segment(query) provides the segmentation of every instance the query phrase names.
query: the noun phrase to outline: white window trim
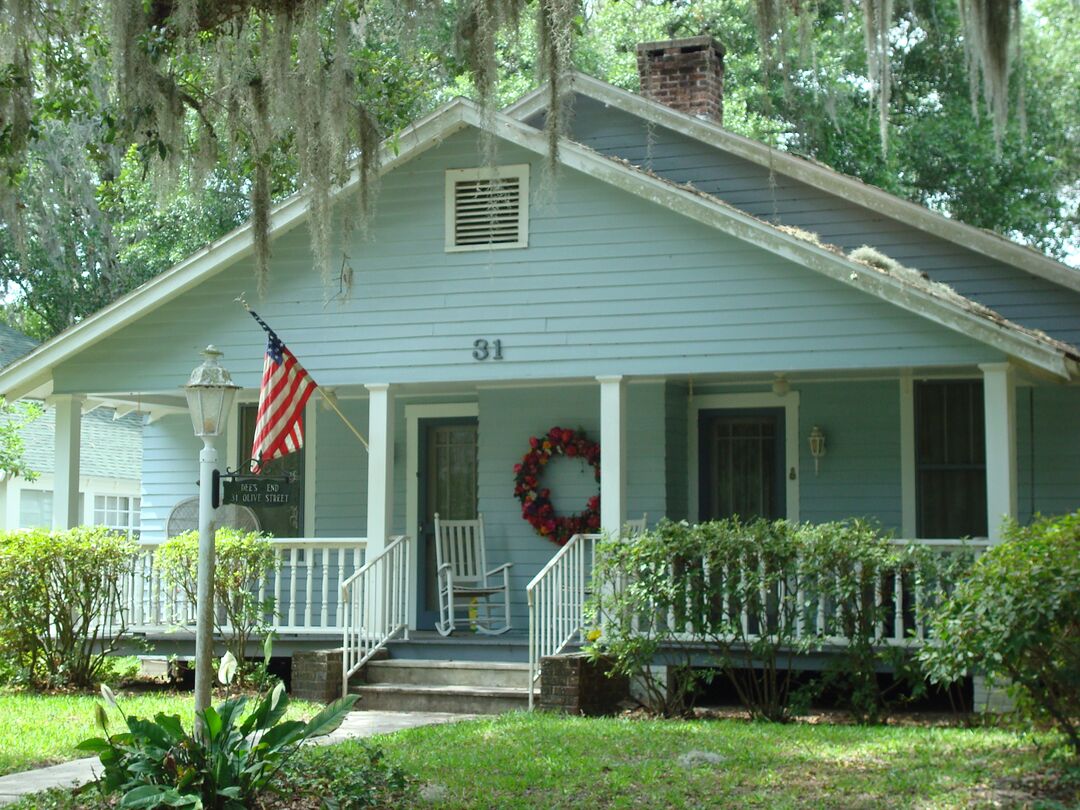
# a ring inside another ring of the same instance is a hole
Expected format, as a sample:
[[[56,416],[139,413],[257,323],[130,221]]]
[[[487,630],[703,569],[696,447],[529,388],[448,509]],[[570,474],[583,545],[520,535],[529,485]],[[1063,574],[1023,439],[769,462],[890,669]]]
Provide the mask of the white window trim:
[[[411,555],[417,578],[422,574],[416,565],[418,544],[417,529],[419,522],[419,460],[420,445],[419,424],[422,419],[436,418],[479,417],[479,406],[477,402],[421,404],[405,405],[406,430],[406,533],[412,544]],[[411,598],[408,607],[408,620],[410,629],[417,630],[417,599]],[[414,588],[413,596],[418,592]]]
[[[699,489],[698,428],[699,415],[702,410],[767,408],[783,408],[785,412],[785,512],[787,521],[797,522],[800,518],[799,480],[801,473],[799,466],[800,437],[799,432],[799,391],[789,391],[786,395],[780,396],[770,392],[721,394],[692,397],[689,403],[687,432],[688,442],[688,514],[691,523],[698,521],[700,497]],[[790,471],[795,470],[795,479],[791,478]]]
[[[445,252],[469,252],[528,248],[529,226],[529,164],[516,164],[504,166],[445,170]],[[520,193],[518,228],[518,239],[513,242],[491,244],[457,245],[455,238],[455,184],[460,181],[502,179],[500,178],[518,177]]]

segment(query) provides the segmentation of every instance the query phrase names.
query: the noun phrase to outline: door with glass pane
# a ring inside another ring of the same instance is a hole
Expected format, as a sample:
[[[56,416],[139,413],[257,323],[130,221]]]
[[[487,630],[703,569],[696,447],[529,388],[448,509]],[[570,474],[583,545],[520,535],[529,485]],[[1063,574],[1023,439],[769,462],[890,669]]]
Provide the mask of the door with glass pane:
[[[786,516],[784,468],[784,409],[725,410],[702,411],[699,416],[699,520],[710,520],[737,516],[744,521],[759,517],[778,519]]]
[[[418,629],[432,629],[438,617],[434,516],[436,512],[445,520],[474,520],[478,513],[477,482],[477,452],[478,424],[475,418],[459,419],[432,419],[420,421],[420,433],[422,440],[419,470],[420,498],[420,518],[417,568],[419,572],[418,593]]]

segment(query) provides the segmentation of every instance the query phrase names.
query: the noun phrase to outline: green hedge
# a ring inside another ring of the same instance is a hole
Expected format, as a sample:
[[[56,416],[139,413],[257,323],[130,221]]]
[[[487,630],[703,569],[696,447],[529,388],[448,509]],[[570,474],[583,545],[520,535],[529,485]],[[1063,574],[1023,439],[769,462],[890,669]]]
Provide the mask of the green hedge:
[[[1068,738],[1075,752],[1080,753],[1080,511],[1054,519],[1040,518],[1027,527],[1007,526],[1006,541],[992,548],[977,561],[971,573],[934,614],[935,633],[939,643],[926,648],[921,656],[933,680],[946,684],[970,672],[984,673],[991,683],[998,682],[1010,689],[1020,710],[1030,717],[1051,719]]]
[[[216,561],[214,586],[216,607],[215,618],[218,632],[226,641],[227,648],[241,665],[241,678],[246,677],[245,657],[248,641],[255,636],[266,634],[271,629],[267,617],[272,615],[275,607],[273,598],[258,599],[258,580],[274,571],[278,564],[270,538],[257,532],[246,532],[222,527],[215,534]],[[171,538],[158,549],[155,555],[155,566],[160,569],[166,583],[181,590],[194,607],[197,594],[198,532],[192,531]]]
[[[79,527],[67,531],[19,530],[0,535],[0,650],[14,663],[19,675],[35,686],[92,686],[109,669],[109,657],[125,640],[127,629],[120,596],[125,579],[131,576],[136,547],[125,535],[100,527]]]
[[[917,546],[899,547],[872,525],[856,520],[815,525],[730,519],[693,525],[666,521],[636,538],[605,541],[598,550],[591,615],[602,631],[591,649],[614,658],[617,668],[643,685],[654,708],[667,715],[684,712],[696,678],[722,672],[752,717],[783,721],[826,686],[847,697],[847,706],[859,721],[877,721],[891,696],[879,685],[878,671],[887,668],[904,674],[914,666],[913,647],[883,645],[881,636],[893,636],[896,614],[891,594],[899,574],[908,606],[917,584],[922,597],[919,608],[904,612],[905,632],[913,631],[922,609],[942,586],[970,563],[971,554],[943,556]],[[795,658],[828,647],[832,664],[824,677],[808,687],[795,689]],[[661,659],[668,663],[665,682],[655,679],[651,665]],[[923,678],[914,673],[913,684],[922,685]]]

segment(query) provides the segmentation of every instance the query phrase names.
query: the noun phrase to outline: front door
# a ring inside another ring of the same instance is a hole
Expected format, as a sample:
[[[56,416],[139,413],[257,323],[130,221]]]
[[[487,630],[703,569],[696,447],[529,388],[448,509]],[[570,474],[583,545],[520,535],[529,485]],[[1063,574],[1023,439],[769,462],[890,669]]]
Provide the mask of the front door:
[[[421,439],[419,474],[420,525],[418,529],[418,608],[417,627],[422,630],[433,628],[438,616],[434,514],[448,520],[471,520],[478,516],[477,477],[477,453],[478,423],[476,418],[421,419],[419,432]]]
[[[743,410],[706,410],[699,413],[699,519],[703,521],[737,516],[745,521],[760,517],[772,520],[786,517],[784,466],[784,409],[763,408]]]

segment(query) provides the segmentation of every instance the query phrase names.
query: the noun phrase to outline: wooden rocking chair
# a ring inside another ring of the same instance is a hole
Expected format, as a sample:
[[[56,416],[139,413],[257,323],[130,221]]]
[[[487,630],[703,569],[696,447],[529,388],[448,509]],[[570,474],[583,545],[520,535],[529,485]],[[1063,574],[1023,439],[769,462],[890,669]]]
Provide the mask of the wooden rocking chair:
[[[482,514],[475,520],[442,520],[434,514],[439,614],[435,629],[443,636],[449,636],[460,622],[466,627],[470,626],[480,633],[491,635],[503,634],[511,628],[509,596],[509,563],[487,571],[485,540]]]

